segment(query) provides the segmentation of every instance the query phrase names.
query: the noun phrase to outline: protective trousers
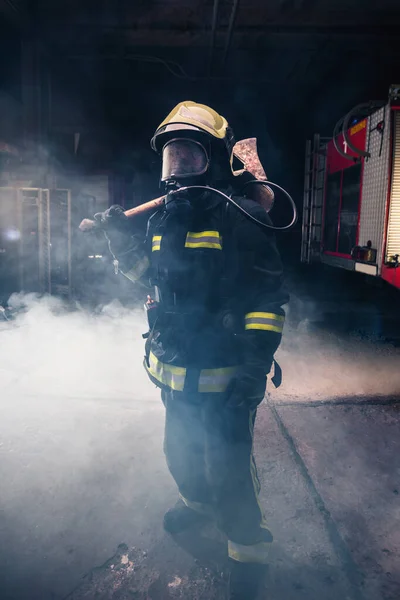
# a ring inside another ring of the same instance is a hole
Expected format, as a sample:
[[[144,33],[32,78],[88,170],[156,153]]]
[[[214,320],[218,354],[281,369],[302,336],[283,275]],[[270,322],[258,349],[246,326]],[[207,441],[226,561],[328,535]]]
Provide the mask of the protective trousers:
[[[245,408],[234,409],[225,407],[225,395],[216,393],[208,394],[162,391],[162,398],[166,411],[164,451],[169,469],[176,482],[182,499],[188,507],[214,517],[220,530],[228,537],[228,550],[230,558],[242,562],[267,562],[268,545],[273,539],[265,523],[258,498],[260,486],[253,454],[253,434],[256,411]]]

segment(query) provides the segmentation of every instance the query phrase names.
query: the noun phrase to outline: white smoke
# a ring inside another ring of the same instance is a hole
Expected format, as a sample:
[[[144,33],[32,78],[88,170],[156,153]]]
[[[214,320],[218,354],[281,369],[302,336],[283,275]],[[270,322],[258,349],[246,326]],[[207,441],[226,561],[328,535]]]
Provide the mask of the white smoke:
[[[26,580],[40,598],[64,597],[94,565],[101,565],[121,542],[151,550],[161,532],[162,514],[176,499],[176,488],[167,470],[162,450],[164,414],[158,391],[148,380],[142,366],[144,344],[141,335],[147,328],[142,310],[125,308],[115,301],[94,314],[75,306],[72,310],[57,299],[15,294],[9,301],[10,306],[21,311],[16,319],[0,324],[0,530],[0,538],[6,551],[0,552],[0,579],[4,589],[16,598]],[[361,399],[398,393],[400,389],[399,348],[358,338],[342,337],[312,326],[320,308],[310,300],[305,300],[289,311],[283,343],[276,356],[284,371],[283,386],[272,393],[273,400],[279,402],[301,402],[336,399]]]
[[[384,340],[380,335],[373,331],[373,315],[367,315],[366,320],[370,320],[370,332],[366,335],[362,335],[355,329],[349,332],[342,328],[341,334],[334,331],[346,312],[346,306],[329,307],[331,322],[324,315],[327,306],[310,298],[292,295],[291,303],[287,309],[287,318],[282,343],[276,357],[284,372],[283,385],[277,390],[273,390],[272,397],[278,401],[299,402],[352,399],[366,401],[379,397],[396,396],[400,395],[400,348]]]
[[[162,448],[164,420],[164,411],[158,390],[149,382],[142,366],[144,352],[142,334],[147,328],[142,310],[126,310],[116,301],[94,315],[76,307],[72,310],[54,298],[14,295],[8,305],[23,308],[16,319],[0,323],[0,540],[0,596],[15,598],[62,598],[77,585],[84,574],[104,562],[121,542],[151,549],[154,535],[146,523],[155,523],[161,528],[163,514],[176,500],[177,492],[166,466]]]
[[[154,387],[149,384],[142,367],[143,347],[142,333],[147,329],[143,311],[124,308],[116,301],[101,309],[96,316],[78,308],[72,312],[59,299],[48,297],[40,300],[33,294],[26,295],[14,294],[8,302],[10,307],[21,311],[16,320],[3,325],[1,333],[0,362],[3,390],[8,380],[18,381],[18,389],[33,396],[53,395],[108,398],[154,399]]]

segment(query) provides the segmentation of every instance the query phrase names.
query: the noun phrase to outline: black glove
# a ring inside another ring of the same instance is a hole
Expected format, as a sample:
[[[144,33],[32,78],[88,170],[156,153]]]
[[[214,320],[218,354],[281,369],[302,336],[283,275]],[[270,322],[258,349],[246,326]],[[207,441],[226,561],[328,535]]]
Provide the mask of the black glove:
[[[98,228],[105,232],[107,238],[111,246],[110,248],[115,255],[117,255],[125,250],[129,244],[132,233],[131,221],[124,213],[123,207],[117,205],[113,205],[105,211],[94,215],[94,218]]]
[[[261,367],[256,366],[242,365],[229,386],[227,392],[227,397],[226,406],[233,409],[246,407],[250,409],[256,408],[262,401],[264,397],[266,389],[266,369]]]
[[[129,230],[129,220],[124,213],[124,208],[118,205],[113,205],[104,212],[95,213],[94,217],[95,221],[98,227],[110,233],[114,231],[125,232]]]

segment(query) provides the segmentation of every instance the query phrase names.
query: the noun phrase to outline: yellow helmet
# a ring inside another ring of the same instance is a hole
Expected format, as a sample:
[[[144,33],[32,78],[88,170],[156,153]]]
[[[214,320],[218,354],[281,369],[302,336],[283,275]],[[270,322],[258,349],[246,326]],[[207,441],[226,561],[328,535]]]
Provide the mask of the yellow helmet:
[[[235,139],[226,119],[208,106],[191,101],[185,101],[178,104],[169,114],[158,127],[151,141],[151,146],[153,150],[160,152],[167,136],[170,137],[172,132],[181,131],[192,131],[203,132],[224,143],[230,158]]]

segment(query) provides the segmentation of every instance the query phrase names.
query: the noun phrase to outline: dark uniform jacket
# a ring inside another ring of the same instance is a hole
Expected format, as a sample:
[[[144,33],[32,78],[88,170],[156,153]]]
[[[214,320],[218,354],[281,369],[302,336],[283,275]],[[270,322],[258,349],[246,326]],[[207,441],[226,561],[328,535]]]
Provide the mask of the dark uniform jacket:
[[[135,234],[131,236],[129,248],[116,254],[121,272],[132,281],[146,281],[156,288],[156,298],[159,302],[157,317],[146,342],[145,368],[152,381],[161,388],[183,391],[190,388],[198,392],[222,392],[226,390],[239,364],[253,366],[267,374],[270,370],[274,354],[280,343],[284,320],[283,306],[289,299],[283,285],[282,266],[272,231],[258,226],[224,201],[197,203],[199,207],[184,215],[167,211],[164,207],[149,218],[146,240]],[[271,223],[266,211],[251,199],[234,198],[246,211],[263,222]]]

